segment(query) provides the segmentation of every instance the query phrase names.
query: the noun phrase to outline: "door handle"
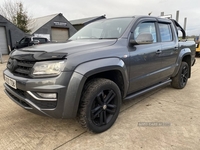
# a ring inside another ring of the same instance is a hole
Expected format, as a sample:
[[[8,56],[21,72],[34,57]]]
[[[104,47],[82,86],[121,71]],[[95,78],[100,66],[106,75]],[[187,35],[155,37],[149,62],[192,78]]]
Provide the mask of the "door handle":
[[[161,50],[158,50],[157,49],[156,54],[159,54],[163,52]]]
[[[174,47],[174,50],[178,50],[178,47]]]

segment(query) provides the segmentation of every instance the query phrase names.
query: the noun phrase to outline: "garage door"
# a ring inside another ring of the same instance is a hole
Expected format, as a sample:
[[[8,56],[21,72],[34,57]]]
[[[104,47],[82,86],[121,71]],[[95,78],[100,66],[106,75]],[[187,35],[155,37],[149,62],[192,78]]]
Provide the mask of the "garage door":
[[[0,50],[2,54],[8,54],[8,50],[7,45],[6,35],[5,28],[4,27],[0,27]]]
[[[69,37],[68,30],[69,29],[63,28],[52,28],[51,31],[52,41],[59,42],[66,42]]]

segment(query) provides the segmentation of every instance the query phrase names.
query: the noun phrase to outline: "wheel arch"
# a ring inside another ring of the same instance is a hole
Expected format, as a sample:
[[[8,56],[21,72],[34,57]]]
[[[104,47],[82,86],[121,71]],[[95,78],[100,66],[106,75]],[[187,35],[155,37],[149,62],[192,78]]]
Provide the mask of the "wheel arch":
[[[78,110],[83,89],[85,84],[92,79],[97,78],[105,78],[111,80],[115,83],[116,83],[120,90],[122,95],[122,100],[126,94],[128,89],[129,83],[128,76],[128,72],[125,64],[121,59],[117,58],[107,58],[105,59],[100,59],[88,62],[86,62],[77,66],[70,80],[67,90],[64,107],[63,118],[69,118],[76,117]]]
[[[121,59],[117,58],[107,58],[105,59],[101,59],[85,63],[77,67],[75,71],[85,76],[87,79],[85,82],[85,83],[94,78],[105,78],[111,80],[117,84],[121,92],[122,96],[123,97],[124,97],[127,91],[129,83],[127,69],[124,62]]]
[[[191,50],[189,48],[185,48],[181,50],[178,57],[176,64],[176,67],[174,72],[172,76],[173,77],[177,75],[175,74],[177,74],[179,69],[180,69],[181,62],[183,61],[187,63],[188,63],[189,69],[189,79],[191,75],[191,64],[192,66],[191,61]]]

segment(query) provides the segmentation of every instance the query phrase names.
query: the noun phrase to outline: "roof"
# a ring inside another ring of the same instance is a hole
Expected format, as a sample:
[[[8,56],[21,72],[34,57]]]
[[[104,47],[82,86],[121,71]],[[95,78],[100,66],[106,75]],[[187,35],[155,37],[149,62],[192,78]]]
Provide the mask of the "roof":
[[[75,20],[71,20],[70,22],[72,25],[85,24],[90,23],[90,22],[102,19],[105,19],[106,18],[105,15],[101,15],[103,16],[98,16],[86,18],[79,19]]]
[[[54,14],[42,17],[36,18],[33,19],[29,21],[28,25],[30,30],[31,30],[31,34],[38,30],[38,29],[44,25],[55,17],[61,13],[57,13],[59,14]]]

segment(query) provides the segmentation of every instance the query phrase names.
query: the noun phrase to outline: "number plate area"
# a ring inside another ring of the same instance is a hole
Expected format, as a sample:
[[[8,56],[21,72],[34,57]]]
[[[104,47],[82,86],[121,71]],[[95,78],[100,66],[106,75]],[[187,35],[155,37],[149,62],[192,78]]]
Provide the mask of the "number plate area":
[[[5,76],[5,80],[6,84],[7,84],[12,87],[12,88],[17,89],[16,86],[16,80],[12,79],[5,75],[4,78]]]

